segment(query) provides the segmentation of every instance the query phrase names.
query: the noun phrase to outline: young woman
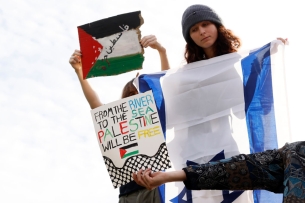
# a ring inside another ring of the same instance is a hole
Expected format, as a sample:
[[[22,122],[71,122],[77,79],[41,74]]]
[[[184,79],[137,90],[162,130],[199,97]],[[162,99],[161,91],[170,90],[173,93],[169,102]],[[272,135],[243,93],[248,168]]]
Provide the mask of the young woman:
[[[152,189],[167,182],[179,181],[183,181],[187,189],[192,190],[210,189],[221,190],[252,190],[261,189],[270,191],[276,193],[283,193],[283,202],[305,202],[305,142],[294,142],[296,143],[287,144],[280,149],[268,150],[264,152],[246,155],[242,154],[226,159],[205,164],[189,166],[180,171],[166,172],[158,172],[152,173],[150,169],[144,171],[140,170],[137,174],[132,175],[137,184],[144,186],[148,189]]]
[[[138,185],[133,181],[121,187],[120,186],[119,203],[156,203],[160,202],[159,194],[157,189],[150,191],[141,186]],[[87,80],[83,80],[82,69],[81,56],[81,52],[76,49],[70,58],[69,62],[74,69],[77,75],[81,85],[84,95],[88,102],[92,110],[93,109],[103,105],[95,91],[91,87]],[[165,70],[169,69],[169,65],[166,53],[166,49],[159,43],[154,35],[150,35],[142,38],[140,42],[144,48],[150,47],[157,50],[159,54],[161,62],[161,70]],[[134,78],[127,83],[123,89],[122,94],[122,99],[139,93],[135,87],[134,88],[133,82]]]

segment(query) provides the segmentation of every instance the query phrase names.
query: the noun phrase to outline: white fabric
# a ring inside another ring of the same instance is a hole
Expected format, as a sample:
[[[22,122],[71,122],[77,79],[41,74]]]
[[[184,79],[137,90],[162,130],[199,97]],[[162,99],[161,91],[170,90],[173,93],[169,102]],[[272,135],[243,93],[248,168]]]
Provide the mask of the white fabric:
[[[217,57],[209,60],[193,63],[176,70],[170,70],[163,78],[161,83],[166,107],[167,143],[170,158],[173,164],[172,170],[178,170],[184,167],[187,160],[193,161],[197,163],[207,163],[217,154],[224,150],[225,157],[227,158],[240,153],[249,153],[249,146],[245,117],[243,88],[241,76],[241,69],[239,63],[242,55],[238,53],[233,53],[221,57]],[[217,191],[204,190],[200,191],[192,191],[193,202],[215,202],[219,203],[223,200],[222,191]],[[178,187],[181,191],[184,187],[183,183],[166,184],[166,203],[171,201],[172,197],[168,194],[174,191],[173,187]],[[237,203],[252,202],[252,191],[245,193],[239,197]],[[173,196],[179,194],[178,190]]]

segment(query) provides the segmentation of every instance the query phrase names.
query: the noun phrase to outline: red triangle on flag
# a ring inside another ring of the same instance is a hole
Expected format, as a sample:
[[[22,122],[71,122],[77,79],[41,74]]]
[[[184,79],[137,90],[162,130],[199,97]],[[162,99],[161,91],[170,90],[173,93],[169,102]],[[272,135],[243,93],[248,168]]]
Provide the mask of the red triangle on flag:
[[[120,148],[120,155],[122,159],[125,154],[126,154],[127,150]]]
[[[78,27],[79,39],[80,43],[80,47],[82,54],[82,64],[83,78],[84,80],[87,76],[89,72],[96,62],[98,57],[100,54],[103,48],[103,46],[96,40],[82,29]]]

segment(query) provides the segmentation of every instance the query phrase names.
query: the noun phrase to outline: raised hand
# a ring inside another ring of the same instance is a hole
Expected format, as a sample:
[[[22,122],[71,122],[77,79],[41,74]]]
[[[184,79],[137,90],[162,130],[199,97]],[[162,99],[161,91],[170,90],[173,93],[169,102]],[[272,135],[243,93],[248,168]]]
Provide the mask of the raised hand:
[[[82,69],[81,57],[81,53],[80,50],[75,50],[69,60],[69,62],[71,65],[75,70],[76,71],[81,71]]]
[[[285,39],[283,38],[278,37],[277,40],[281,40],[284,44],[284,45],[288,45],[289,43],[288,38]]]
[[[155,49],[159,52],[161,64],[161,70],[168,70],[170,68],[166,52],[166,50],[157,40],[156,36],[154,35],[147,35],[149,36],[144,36],[140,41],[141,45],[145,48],[150,47],[153,49]]]
[[[154,35],[150,35],[143,37],[140,41],[141,45],[145,48],[150,47],[154,49],[157,49],[159,51],[164,51],[165,49],[157,40],[156,36]]]

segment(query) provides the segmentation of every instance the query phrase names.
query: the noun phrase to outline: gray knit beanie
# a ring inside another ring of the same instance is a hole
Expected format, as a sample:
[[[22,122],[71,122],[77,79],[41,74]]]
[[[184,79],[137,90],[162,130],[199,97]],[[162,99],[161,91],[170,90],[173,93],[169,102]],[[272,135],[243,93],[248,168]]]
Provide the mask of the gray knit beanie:
[[[204,5],[197,4],[189,7],[184,11],[182,18],[182,32],[184,37],[187,42],[189,38],[189,31],[192,26],[197,23],[205,20],[209,21],[222,25],[222,22],[219,16],[209,7]]]

